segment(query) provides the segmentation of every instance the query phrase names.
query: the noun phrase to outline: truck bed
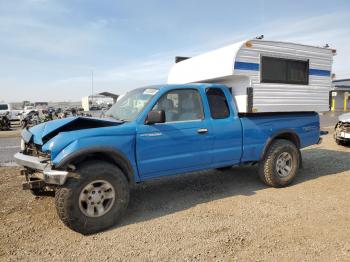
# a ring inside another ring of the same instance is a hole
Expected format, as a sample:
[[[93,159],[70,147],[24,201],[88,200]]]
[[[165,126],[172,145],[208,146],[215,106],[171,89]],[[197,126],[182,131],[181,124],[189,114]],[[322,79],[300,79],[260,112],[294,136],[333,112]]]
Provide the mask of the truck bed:
[[[294,133],[298,137],[299,143],[299,148],[303,148],[317,143],[320,135],[319,115],[315,112],[281,112],[279,113],[266,113],[238,114],[241,120],[243,133],[243,145],[241,162],[256,161],[260,159],[265,146],[272,138],[280,136],[283,138],[283,133],[290,132]]]

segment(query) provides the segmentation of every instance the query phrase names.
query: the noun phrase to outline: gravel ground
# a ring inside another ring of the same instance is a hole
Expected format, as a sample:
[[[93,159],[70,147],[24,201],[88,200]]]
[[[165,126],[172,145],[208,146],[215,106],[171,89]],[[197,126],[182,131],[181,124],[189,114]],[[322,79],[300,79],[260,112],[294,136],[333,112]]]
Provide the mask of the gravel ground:
[[[16,167],[0,169],[0,260],[5,261],[25,260],[29,261],[62,260],[108,260],[176,261],[180,260],[197,261],[227,261],[238,260],[299,261],[303,260],[314,261],[350,261],[350,148],[336,145],[329,134],[323,144],[303,150],[304,166],[293,185],[283,189],[268,188],[257,179],[257,167],[233,168],[225,172],[209,171],[168,178],[145,183],[136,187],[132,192],[130,206],[126,215],[119,225],[112,229],[92,236],[84,236],[67,229],[57,217],[52,197],[36,198],[26,191],[21,191],[20,186],[23,178],[19,175]]]
[[[18,152],[20,151],[20,138],[18,137],[8,137],[4,138],[0,137],[0,166],[9,164],[9,163],[13,162],[13,155]]]
[[[22,130],[20,128],[16,128],[18,129],[14,129],[9,131],[0,131],[0,138],[16,137],[20,137],[20,134]]]

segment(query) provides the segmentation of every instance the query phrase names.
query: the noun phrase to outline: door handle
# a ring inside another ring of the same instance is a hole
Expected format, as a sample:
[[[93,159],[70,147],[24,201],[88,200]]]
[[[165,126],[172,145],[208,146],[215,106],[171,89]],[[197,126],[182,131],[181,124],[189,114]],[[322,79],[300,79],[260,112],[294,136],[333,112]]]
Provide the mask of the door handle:
[[[204,134],[208,132],[208,129],[206,128],[201,128],[197,130],[197,133],[200,134]]]

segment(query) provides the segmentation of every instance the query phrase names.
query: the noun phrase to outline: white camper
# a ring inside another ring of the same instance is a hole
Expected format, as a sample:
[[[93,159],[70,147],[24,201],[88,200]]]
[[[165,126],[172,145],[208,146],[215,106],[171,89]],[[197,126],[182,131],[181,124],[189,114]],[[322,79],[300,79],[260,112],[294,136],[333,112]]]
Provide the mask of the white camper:
[[[240,113],[307,111],[329,111],[329,96],[331,88],[331,77],[333,56],[336,53],[334,49],[283,42],[254,39],[240,42],[175,63],[168,76],[168,84],[179,84],[200,82],[225,84],[231,88]]]

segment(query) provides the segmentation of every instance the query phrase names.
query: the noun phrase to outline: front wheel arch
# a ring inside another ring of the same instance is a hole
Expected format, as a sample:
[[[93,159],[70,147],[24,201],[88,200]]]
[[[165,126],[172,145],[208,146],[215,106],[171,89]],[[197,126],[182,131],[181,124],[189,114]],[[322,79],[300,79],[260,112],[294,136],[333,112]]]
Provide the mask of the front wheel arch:
[[[126,177],[129,183],[132,184],[135,182],[134,172],[131,164],[129,160],[120,152],[114,149],[108,148],[102,147],[104,148],[89,148],[80,150],[73,153],[64,158],[55,168],[69,171],[70,165],[77,166],[85,162],[88,162],[92,160],[101,160],[115,165],[122,170]]]

